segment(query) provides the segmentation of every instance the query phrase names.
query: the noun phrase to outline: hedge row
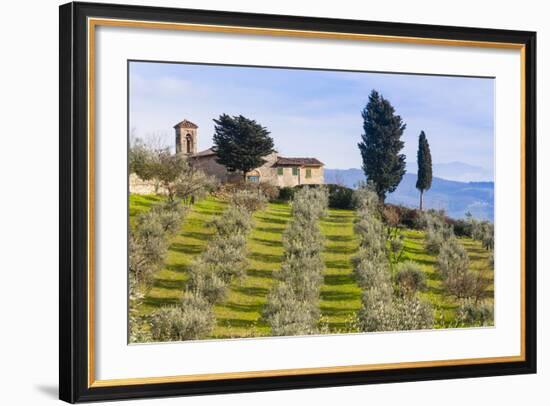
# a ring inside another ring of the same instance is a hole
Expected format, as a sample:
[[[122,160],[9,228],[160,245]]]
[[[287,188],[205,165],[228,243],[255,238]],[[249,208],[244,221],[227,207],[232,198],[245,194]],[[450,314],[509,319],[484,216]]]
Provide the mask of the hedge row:
[[[356,192],[357,216],[355,231],[359,237],[360,243],[357,255],[353,258],[354,270],[357,282],[363,291],[362,306],[358,313],[358,326],[361,331],[395,331],[421,329],[433,327],[433,309],[430,303],[419,299],[415,292],[423,287],[421,272],[413,263],[400,264],[396,279],[400,286],[394,288],[386,244],[387,233],[381,219],[378,198],[375,192],[368,187],[361,187]]]
[[[426,224],[425,244],[427,252],[438,253],[436,268],[440,274],[446,293],[464,301],[458,312],[458,321],[470,325],[482,325],[488,323],[492,313],[487,311],[492,305],[480,301],[484,296],[489,283],[480,272],[470,271],[470,261],[466,250],[455,235],[453,228],[446,223],[443,213],[427,212],[424,216]],[[470,224],[469,233],[471,238],[477,231],[481,238],[492,238],[491,229],[486,222],[479,223],[469,218],[468,223]]]
[[[283,235],[285,254],[278,277],[280,281],[269,294],[267,303],[264,309],[263,315],[271,327],[274,336],[314,334],[318,332],[319,310],[319,294],[323,279],[324,264],[321,257],[321,252],[323,248],[323,240],[318,223],[319,219],[326,214],[328,203],[328,194],[325,188],[304,188],[297,191],[292,202],[292,210],[293,218]]]
[[[143,322],[137,313],[137,309],[144,297],[145,293],[150,287],[153,274],[161,268],[167,253],[169,238],[179,230],[186,212],[185,208],[177,199],[158,204],[146,212],[139,214],[136,218],[134,224],[130,229],[129,242],[129,294],[130,342],[137,342],[148,341],[149,337],[147,330],[143,328]]]
[[[186,290],[179,305],[171,307],[163,307],[152,316],[152,333],[155,341],[176,341],[198,339],[204,338],[210,334],[215,325],[215,318],[213,312],[214,304],[221,302],[226,298],[228,287],[234,277],[244,277],[247,266],[246,249],[246,238],[252,227],[252,213],[265,203],[263,196],[249,191],[238,191],[232,196],[230,206],[223,214],[212,223],[216,230],[215,234],[203,253],[191,264],[189,271],[189,278]]]

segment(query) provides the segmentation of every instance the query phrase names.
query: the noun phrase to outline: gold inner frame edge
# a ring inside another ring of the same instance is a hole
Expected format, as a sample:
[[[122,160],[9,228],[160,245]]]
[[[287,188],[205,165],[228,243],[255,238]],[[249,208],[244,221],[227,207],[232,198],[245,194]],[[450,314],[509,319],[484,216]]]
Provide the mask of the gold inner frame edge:
[[[88,387],[92,388],[135,385],[252,378],[259,377],[272,377],[384,370],[482,364],[490,364],[526,361],[525,339],[525,198],[525,143],[526,131],[525,120],[526,98],[525,45],[516,43],[442,39],[333,32],[281,29],[235,26],[160,22],[101,18],[89,18],[87,24],[88,61],[87,65],[88,95],[88,279]],[[122,27],[205,32],[231,33],[236,34],[348,40],[443,46],[452,46],[520,50],[520,129],[521,147],[520,151],[521,177],[521,227],[520,312],[520,334],[521,344],[520,355],[511,356],[391,363],[288,369],[258,371],[228,372],[153,377],[95,380],[94,302],[95,298],[94,259],[94,234],[95,149],[95,30],[97,26]]]

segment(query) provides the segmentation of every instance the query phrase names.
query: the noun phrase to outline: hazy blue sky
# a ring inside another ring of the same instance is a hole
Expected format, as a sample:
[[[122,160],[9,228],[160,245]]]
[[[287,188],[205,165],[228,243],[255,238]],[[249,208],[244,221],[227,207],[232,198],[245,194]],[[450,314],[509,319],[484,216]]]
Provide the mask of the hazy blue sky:
[[[325,163],[327,168],[361,168],[361,158],[357,147],[362,131],[361,111],[367,101],[370,90],[375,89],[389,100],[407,125],[403,138],[408,165],[414,170],[416,166],[416,152],[419,132],[425,130],[430,144],[434,163],[460,162],[481,167],[488,173],[493,172],[494,128],[494,84],[492,79],[391,74],[218,66],[132,62],[130,66],[130,127],[136,136],[161,138],[171,147],[174,143],[173,125],[185,118],[199,125],[199,151],[212,146],[213,120],[223,113],[234,115],[241,114],[257,121],[271,131],[277,149],[282,156],[316,157]]]

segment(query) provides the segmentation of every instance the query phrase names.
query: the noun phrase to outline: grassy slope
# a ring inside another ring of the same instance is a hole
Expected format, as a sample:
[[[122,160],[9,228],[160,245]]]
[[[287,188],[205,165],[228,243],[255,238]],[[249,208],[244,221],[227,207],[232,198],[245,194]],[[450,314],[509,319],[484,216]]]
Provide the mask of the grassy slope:
[[[254,214],[255,226],[248,238],[248,252],[249,266],[246,278],[232,282],[227,300],[214,308],[218,323],[211,337],[221,338],[269,335],[269,327],[260,321],[261,312],[268,293],[274,282],[273,273],[279,269],[283,255],[282,234],[290,218],[290,209],[288,205],[279,203],[270,203],[265,209]],[[328,216],[321,220],[320,226],[326,240],[323,255],[325,263],[325,282],[321,290],[321,310],[324,321],[332,333],[346,328],[346,323],[360,307],[361,292],[354,280],[350,260],[357,247],[357,239],[353,232],[354,212],[330,209]],[[186,278],[185,271],[192,259],[203,251],[214,230],[207,224],[222,212],[226,204],[210,198],[194,205],[186,217],[180,232],[171,243],[165,268],[156,274],[153,287],[145,299],[140,312],[146,314],[165,304],[176,303],[184,287]],[[421,294],[436,305],[437,327],[447,327],[452,321],[458,302],[452,298],[445,295],[440,278],[433,267],[437,257],[425,253],[423,247],[424,236],[421,231],[405,230],[405,248],[401,261],[409,259],[418,262],[427,274],[428,291]],[[483,271],[492,284],[493,273],[487,262],[488,254],[479,243],[470,239],[461,239],[469,253],[472,269]],[[130,212],[131,218],[138,212],[145,210],[160,199],[153,196],[132,196],[130,198]],[[491,300],[493,294],[491,286],[488,296]]]
[[[452,327],[456,309],[460,303],[452,297],[446,295],[442,283],[441,278],[434,266],[436,263],[436,256],[426,253],[424,249],[424,233],[420,231],[410,230],[404,230],[405,246],[401,261],[410,260],[414,261],[420,264],[426,274],[428,290],[420,295],[428,299],[433,303],[436,310],[436,328]],[[470,269],[483,272],[484,276],[490,281],[490,287],[487,292],[487,299],[492,301],[493,295],[493,272],[490,268],[488,262],[489,253],[481,245],[480,241],[475,241],[469,238],[460,238],[460,242],[464,245],[468,253],[470,261]]]
[[[220,215],[227,204],[212,198],[208,198],[195,204],[185,217],[181,230],[173,239],[170,246],[164,268],[155,275],[152,287],[144,299],[140,310],[140,314],[148,314],[163,305],[178,303],[177,302],[181,295],[186,282],[186,269],[194,257],[202,252],[214,231],[209,222],[216,216]],[[145,210],[147,206],[143,204],[143,199],[150,205],[156,201],[150,197],[130,195],[130,215],[137,213],[131,207],[140,207]]]
[[[218,338],[240,337],[269,335],[271,328],[260,320],[262,309],[266,301],[268,293],[274,283],[273,273],[279,269],[283,256],[282,234],[291,216],[290,208],[287,204],[277,203],[269,203],[265,209],[254,214],[254,228],[249,235],[247,244],[249,265],[246,277],[241,280],[235,280],[231,285],[227,300],[214,308],[217,321],[217,325],[211,336]]]
[[[350,261],[357,249],[358,241],[353,230],[354,211],[330,209],[327,216],[322,219],[320,224],[322,232],[325,238],[325,248],[323,254],[325,264],[324,283],[321,290],[321,297],[320,306],[323,324],[326,324],[331,332],[337,332],[346,328],[346,322],[350,320],[361,306],[361,290],[355,282],[352,265]]]

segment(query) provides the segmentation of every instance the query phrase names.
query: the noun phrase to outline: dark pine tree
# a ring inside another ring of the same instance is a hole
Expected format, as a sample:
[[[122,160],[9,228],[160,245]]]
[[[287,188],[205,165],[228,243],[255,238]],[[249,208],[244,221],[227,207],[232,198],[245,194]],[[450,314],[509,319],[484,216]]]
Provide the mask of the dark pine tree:
[[[420,131],[417,155],[418,173],[417,178],[416,187],[420,192],[420,202],[419,207],[421,211],[423,208],[423,193],[431,188],[432,180],[432,162],[429,144],[424,131]]]
[[[274,144],[273,140],[269,135],[269,131],[256,122],[240,115],[232,117],[226,114],[222,114],[218,120],[214,119],[215,125],[215,132],[213,138],[213,150],[217,155],[217,162],[225,166],[229,172],[241,171],[245,182],[247,172],[262,165],[266,162],[263,158],[274,151]]]
[[[405,155],[400,153],[404,145],[401,137],[406,127],[400,116],[395,114],[393,106],[376,91],[372,90],[367,104],[362,112],[364,133],[358,146],[362,156],[363,163],[362,168],[368,181],[373,184],[381,202],[385,200],[386,194],[394,191],[400,183],[405,172]]]

